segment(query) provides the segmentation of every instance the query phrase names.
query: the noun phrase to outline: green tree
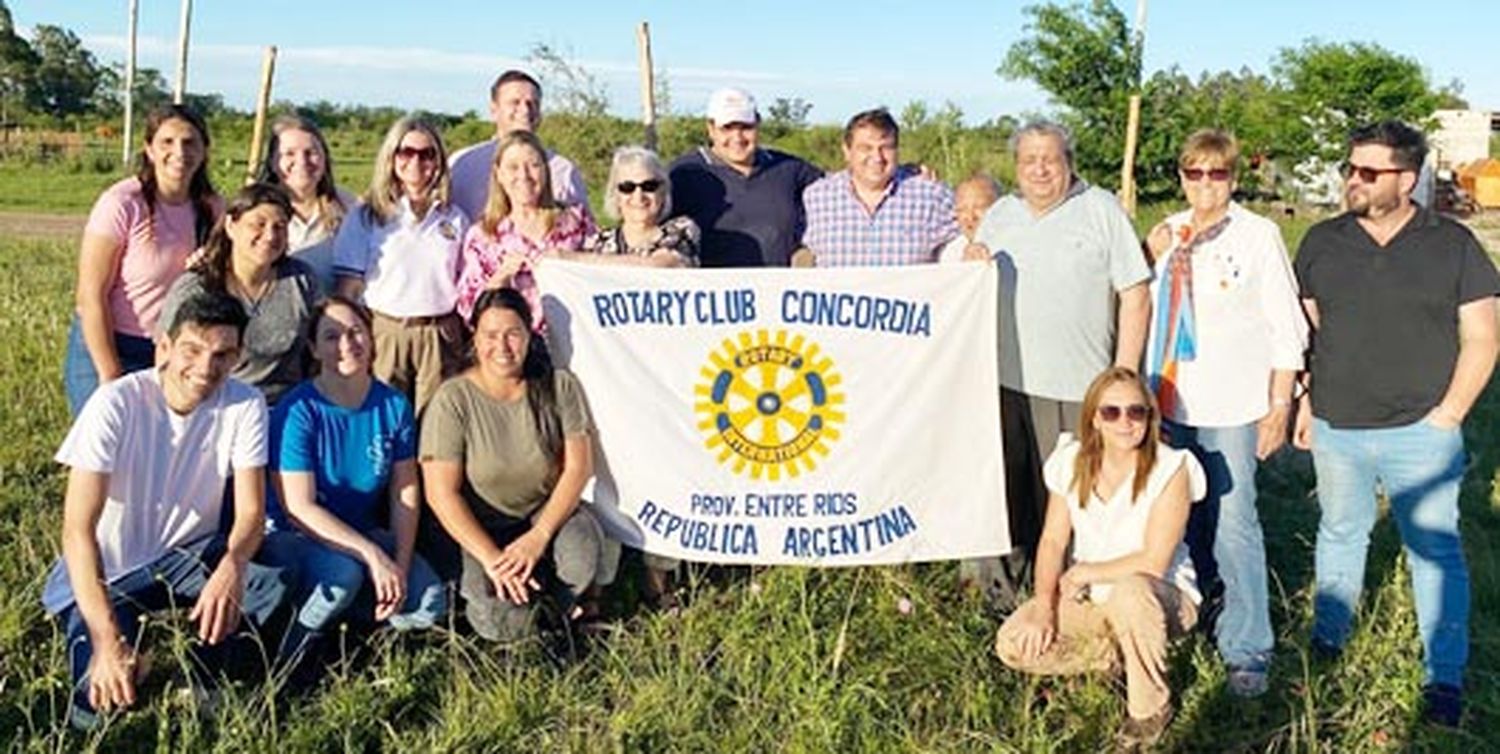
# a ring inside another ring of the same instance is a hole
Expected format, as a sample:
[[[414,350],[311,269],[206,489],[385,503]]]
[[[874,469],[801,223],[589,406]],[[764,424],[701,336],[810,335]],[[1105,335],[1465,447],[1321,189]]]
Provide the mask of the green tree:
[[[34,71],[34,85],[28,93],[31,107],[56,117],[81,114],[90,110],[101,79],[101,71],[92,54],[71,31],[52,25],[38,25],[35,30],[32,47],[39,59]]]
[[[24,108],[27,94],[32,85],[38,60],[38,56],[27,41],[16,34],[11,13],[4,4],[0,1],[0,123],[6,123],[20,110]]]
[[[808,123],[808,116],[814,105],[800,97],[778,97],[769,106],[761,127],[768,137],[773,139],[782,138],[797,130],[805,128]]]
[[[1140,62],[1139,52],[1130,38],[1130,30],[1124,14],[1109,0],[1090,0],[1086,5],[1074,4],[1063,6],[1052,3],[1029,6],[1022,11],[1028,18],[1022,38],[1010,47],[997,73],[1007,78],[1030,80],[1050,94],[1053,102],[1062,107],[1061,120],[1072,132],[1075,140],[1076,170],[1092,180],[1111,186],[1117,185],[1130,94],[1137,85]]]
[[[159,105],[169,103],[172,99],[164,76],[158,69],[146,67],[136,69],[133,85],[133,109],[138,117]],[[112,117],[117,116],[123,111],[123,65],[117,63],[101,69],[99,84],[96,90],[91,109],[100,114]]]
[[[1349,130],[1357,125],[1384,119],[1399,119],[1421,126],[1428,125],[1434,110],[1449,100],[1448,94],[1433,88],[1419,62],[1370,43],[1327,43],[1310,39],[1297,48],[1282,48],[1272,66],[1273,73],[1285,91],[1284,111],[1279,119],[1278,148],[1293,166],[1311,159],[1332,162],[1341,158]]]

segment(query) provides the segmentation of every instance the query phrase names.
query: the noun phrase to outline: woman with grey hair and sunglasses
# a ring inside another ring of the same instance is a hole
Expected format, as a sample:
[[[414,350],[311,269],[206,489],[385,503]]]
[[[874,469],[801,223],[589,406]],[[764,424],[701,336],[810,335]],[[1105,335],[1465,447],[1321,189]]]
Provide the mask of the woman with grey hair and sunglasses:
[[[624,146],[614,152],[604,199],[605,216],[620,222],[615,228],[602,229],[585,241],[582,252],[556,251],[553,256],[573,261],[665,267],[698,266],[700,230],[689,217],[683,216],[667,219],[671,209],[671,186],[667,171],[656,153],[641,146]]]

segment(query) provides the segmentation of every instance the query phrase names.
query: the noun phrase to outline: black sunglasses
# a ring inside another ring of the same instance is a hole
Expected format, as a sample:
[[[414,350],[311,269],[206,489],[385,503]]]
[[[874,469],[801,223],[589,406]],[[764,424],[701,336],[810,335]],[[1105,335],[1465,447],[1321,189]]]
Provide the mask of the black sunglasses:
[[[629,181],[621,181],[616,184],[616,188],[619,193],[625,195],[633,193],[638,189],[643,190],[649,193],[654,193],[662,187],[663,181],[656,179],[649,179],[641,182]]]
[[[1226,168],[1215,168],[1211,169],[1193,168],[1183,168],[1180,171],[1183,178],[1189,182],[1196,182],[1202,180],[1206,175],[1211,181],[1218,182],[1228,181],[1232,174],[1230,170]]]
[[[431,146],[427,147],[419,148],[407,146],[400,146],[395,151],[395,157],[402,159],[411,159],[416,158],[422,161],[431,162],[436,160],[437,156],[437,149]]]
[[[1123,416],[1127,418],[1132,422],[1139,423],[1146,421],[1151,415],[1151,408],[1144,404],[1132,404],[1127,406],[1109,405],[1099,405],[1097,412],[1100,419],[1107,423],[1115,423]]]
[[[1357,174],[1361,181],[1367,183],[1375,182],[1382,175],[1405,172],[1407,168],[1398,167],[1392,168],[1379,168],[1357,165],[1346,161],[1340,165],[1341,174],[1346,179]]]

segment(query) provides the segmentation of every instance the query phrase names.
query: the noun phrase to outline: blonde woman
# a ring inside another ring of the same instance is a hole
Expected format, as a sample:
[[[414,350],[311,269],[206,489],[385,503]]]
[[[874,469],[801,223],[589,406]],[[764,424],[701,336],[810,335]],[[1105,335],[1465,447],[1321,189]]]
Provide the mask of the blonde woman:
[[[532,311],[537,314],[534,323],[540,333],[543,328],[539,296],[531,271],[544,255],[557,250],[577,250],[596,229],[592,220],[580,205],[561,205],[554,199],[544,146],[533,133],[513,130],[498,141],[490,178],[491,186],[484,214],[469,230],[462,248],[462,268],[457,305],[459,313],[468,320],[480,293],[493,288],[514,287],[524,295]]]
[[[465,328],[454,311],[458,298],[459,249],[469,220],[450,201],[446,155],[440,135],[432,125],[411,115],[394,122],[381,145],[363,206],[344,220],[334,242],[334,268],[339,294],[354,300],[361,300],[372,310],[375,347],[374,376],[406,394],[419,414],[444,378],[461,366],[465,344]]]

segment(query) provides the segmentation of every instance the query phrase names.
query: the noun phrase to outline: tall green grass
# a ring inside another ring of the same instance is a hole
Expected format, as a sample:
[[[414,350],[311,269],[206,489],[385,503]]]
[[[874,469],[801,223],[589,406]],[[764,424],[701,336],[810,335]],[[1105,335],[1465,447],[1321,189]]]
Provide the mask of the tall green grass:
[[[678,617],[636,614],[570,664],[537,641],[503,651],[446,628],[408,637],[382,634],[341,662],[317,688],[296,690],[250,682],[231,686],[208,706],[184,692],[181,619],[163,622],[148,633],[155,663],[141,705],[87,736],[61,726],[68,685],[59,632],[38,606],[42,579],[57,550],[63,473],[50,459],[68,424],[58,377],[68,316],[74,252],[69,243],[0,241],[0,527],[0,751],[112,751],[925,751],[1105,751],[1124,712],[1120,691],[1104,679],[1037,679],[1006,671],[989,653],[996,622],[975,598],[957,594],[952,564],[839,570],[755,569],[696,584],[689,607]],[[1273,617],[1278,643],[1271,693],[1257,701],[1229,698],[1211,641],[1196,633],[1179,646],[1172,672],[1181,708],[1167,747],[1184,751],[1480,751],[1500,749],[1500,514],[1491,486],[1500,457],[1500,394],[1492,385],[1465,428],[1475,459],[1463,491],[1464,533],[1474,578],[1473,655],[1469,674],[1470,712],[1462,732],[1435,731],[1419,724],[1420,646],[1394,528],[1383,521],[1375,538],[1365,610],[1345,659],[1330,666],[1310,661],[1306,649],[1313,535],[1317,513],[1307,456],[1284,452],[1262,470],[1262,501],[1273,579]]]

